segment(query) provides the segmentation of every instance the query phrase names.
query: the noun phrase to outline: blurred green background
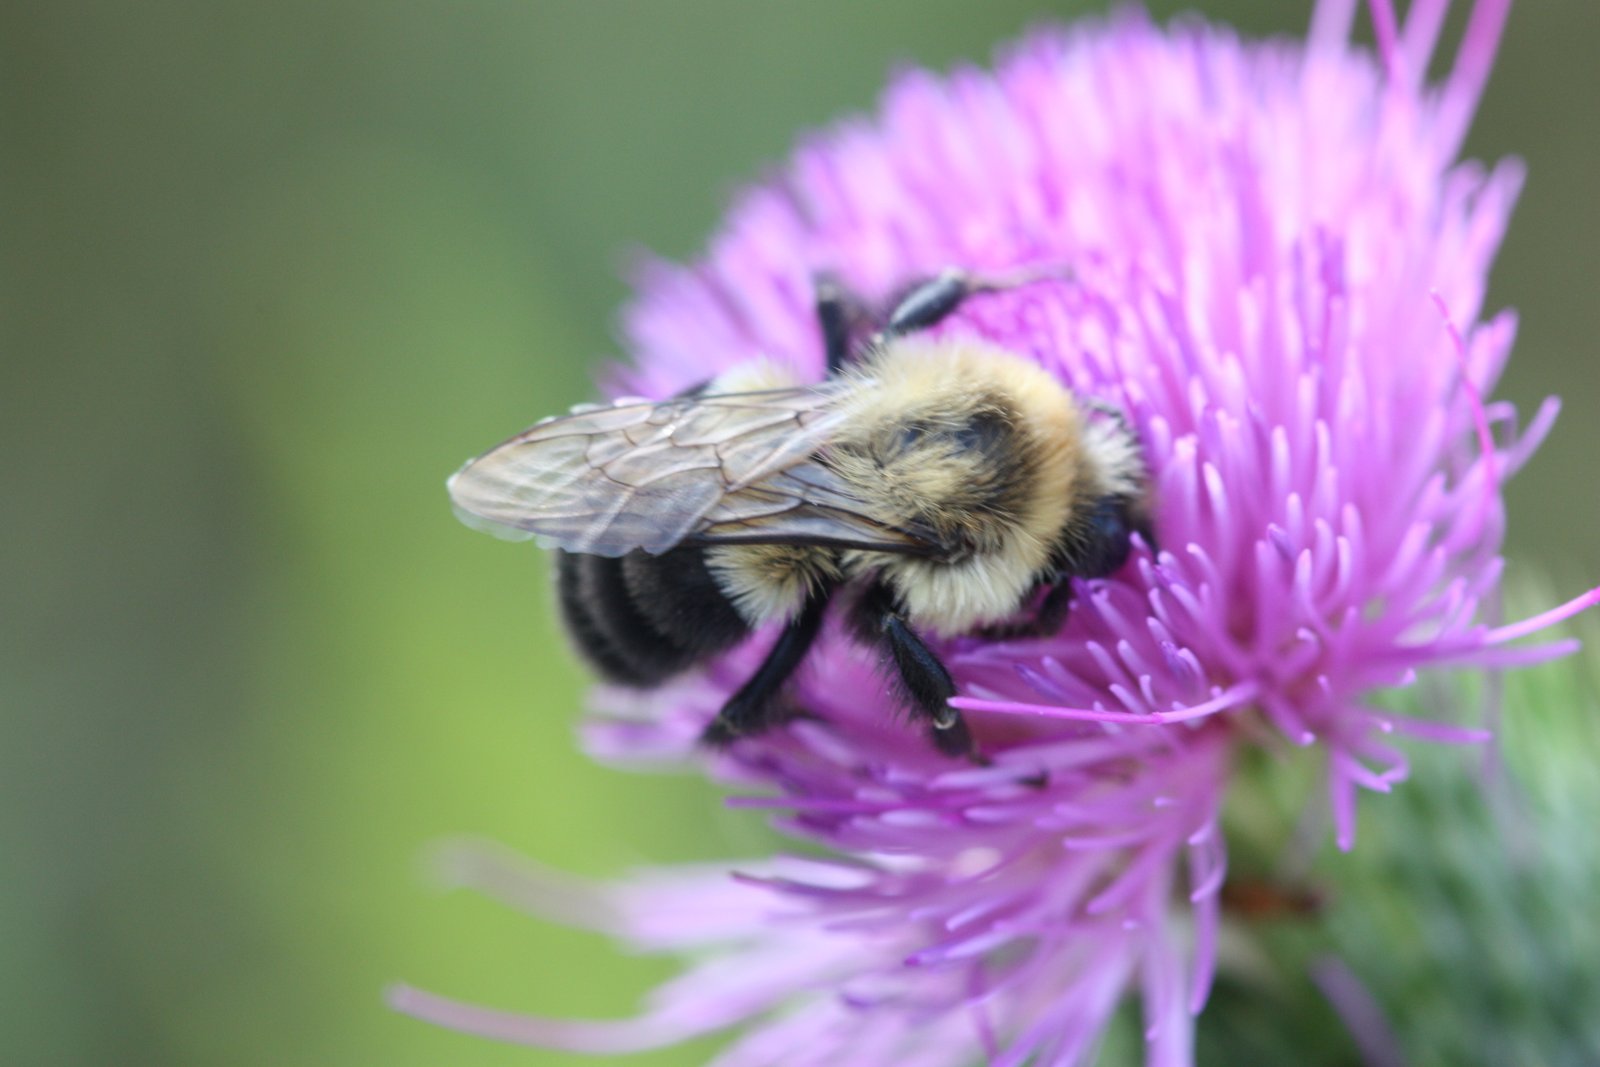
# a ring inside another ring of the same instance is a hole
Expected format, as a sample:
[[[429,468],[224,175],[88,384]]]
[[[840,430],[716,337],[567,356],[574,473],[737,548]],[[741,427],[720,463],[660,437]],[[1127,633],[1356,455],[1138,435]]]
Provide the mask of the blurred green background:
[[[551,1013],[623,1014],[668,965],[619,957],[605,941],[536,924],[469,895],[438,897],[419,873],[425,845],[453,833],[485,834],[564,868],[604,876],[641,863],[748,853],[764,840],[757,819],[722,812],[713,791],[687,777],[625,776],[586,764],[571,743],[583,683],[551,622],[540,554],[465,531],[450,517],[441,482],[462,458],[535,418],[585,397],[593,368],[618,352],[609,327],[625,292],[619,268],[633,247],[684,258],[698,250],[734,187],[782,156],[797,133],[870,104],[891,65],[978,59],[1042,16],[1103,9],[1103,3],[548,2],[12,3],[0,7],[0,300],[5,638],[0,644],[0,1059],[12,1064],[482,1065],[580,1062],[466,1038],[390,1014],[379,995],[396,978],[499,1006]],[[1491,304],[1519,306],[1524,328],[1502,393],[1529,410],[1548,392],[1564,394],[1567,413],[1534,465],[1511,487],[1513,566],[1548,571],[1563,591],[1600,582],[1593,458],[1599,452],[1600,72],[1600,7],[1591,0],[1522,0],[1470,146],[1475,155],[1523,155],[1532,174],[1496,274]],[[1306,13],[1280,0],[1215,0],[1198,6],[1251,32],[1301,33]],[[702,1063],[704,1045],[634,1062]]]

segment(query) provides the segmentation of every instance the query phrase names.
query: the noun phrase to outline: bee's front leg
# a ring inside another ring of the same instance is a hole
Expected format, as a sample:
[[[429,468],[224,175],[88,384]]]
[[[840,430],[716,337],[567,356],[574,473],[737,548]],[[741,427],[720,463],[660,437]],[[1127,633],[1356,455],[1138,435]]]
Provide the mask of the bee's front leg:
[[[952,269],[913,286],[899,297],[887,317],[867,341],[862,351],[867,351],[889,339],[931,327],[949,315],[972,293],[983,289],[963,272]],[[823,342],[826,369],[829,376],[835,375],[847,364],[862,355],[854,342],[859,330],[875,319],[864,302],[830,273],[821,273],[814,280],[816,314]]]
[[[867,351],[892,339],[932,328],[957,310],[971,296],[978,293],[996,292],[1041,281],[1071,278],[1068,269],[1019,271],[1010,275],[989,277],[973,275],[957,268],[949,268],[902,291],[866,346]],[[823,340],[828,374],[833,375],[859,354],[853,342],[857,329],[870,318],[864,303],[831,274],[823,273],[814,279],[816,309]]]
[[[853,338],[857,335],[857,331],[868,318],[865,305],[833,275],[824,273],[817,276],[814,281],[816,314],[824,345],[826,371],[829,376],[837,374],[854,356]]]
[[[977,276],[955,268],[950,268],[904,292],[888,315],[879,340],[886,340],[931,328],[952,314],[973,294],[997,292],[1048,280],[1063,280],[1071,277],[1070,270],[1063,268],[1052,270],[1030,269],[1003,276]]]
[[[978,288],[965,272],[950,268],[934,278],[918,284],[903,295],[889,313],[883,331],[885,338],[902,336],[932,327],[948,317]]]

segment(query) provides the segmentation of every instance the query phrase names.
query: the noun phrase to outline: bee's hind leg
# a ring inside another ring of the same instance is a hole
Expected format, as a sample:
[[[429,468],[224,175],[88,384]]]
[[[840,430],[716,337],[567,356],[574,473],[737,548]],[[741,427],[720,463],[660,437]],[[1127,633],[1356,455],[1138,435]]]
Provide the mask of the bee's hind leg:
[[[902,693],[912,711],[930,724],[930,739],[940,752],[951,757],[964,757],[983,762],[975,747],[970,731],[961,713],[947,702],[957,694],[953,679],[940,659],[912,629],[897,609],[887,588],[878,584],[869,588],[855,606],[854,621],[857,632],[867,642],[882,648],[894,664]]]
[[[830,592],[825,589],[813,592],[800,612],[785,627],[755,673],[727,702],[701,735],[701,742],[716,747],[724,746],[741,737],[760,733],[777,722],[773,712],[778,692],[804,659],[820,630]]]

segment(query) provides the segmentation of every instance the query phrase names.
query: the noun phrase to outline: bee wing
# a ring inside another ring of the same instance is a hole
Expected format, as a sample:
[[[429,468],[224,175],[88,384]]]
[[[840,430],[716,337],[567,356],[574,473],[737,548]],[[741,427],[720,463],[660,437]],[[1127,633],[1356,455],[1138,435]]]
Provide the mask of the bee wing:
[[[680,398],[661,402],[628,401],[606,407],[583,409],[543,422],[467,463],[447,484],[459,516],[470,525],[513,538],[533,537],[550,546],[587,554],[618,556],[638,548],[656,555],[682,543],[814,543],[920,552],[928,549],[871,516],[870,504],[855,498],[814,456],[837,430],[841,415],[831,403],[841,390],[834,382],[811,387]]]

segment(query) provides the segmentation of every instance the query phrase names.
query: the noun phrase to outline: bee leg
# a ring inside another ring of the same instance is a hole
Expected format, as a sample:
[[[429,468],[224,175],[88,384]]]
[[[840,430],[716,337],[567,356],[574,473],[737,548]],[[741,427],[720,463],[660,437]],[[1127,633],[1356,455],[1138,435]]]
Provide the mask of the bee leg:
[[[714,747],[724,746],[741,737],[759,733],[775,723],[771,714],[776,694],[803,660],[820,631],[830,590],[814,591],[800,612],[787,624],[755,673],[726,703],[702,734],[701,741]]]
[[[995,292],[1043,281],[1071,278],[1071,270],[1026,270],[1003,276],[977,277],[951,267],[925,282],[918,283],[900,297],[889,314],[878,340],[885,340],[933,327],[957,310],[966,299],[976,293]]]
[[[1142,535],[1145,529],[1139,525],[1130,513],[1128,500],[1122,496],[1108,495],[1095,502],[1087,518],[1087,523],[1093,534],[1076,553],[1069,568],[1072,573],[1088,578],[1097,578],[1111,576],[1125,564],[1133,549],[1132,535],[1138,530]]]
[[[903,694],[912,711],[929,722],[931,739],[938,750],[947,756],[980,759],[964,717],[947,702],[957,694],[954,682],[941,660],[915,632],[895,607],[889,590],[877,584],[865,593],[856,608],[856,627],[864,638],[883,647],[894,664]]]
[[[882,326],[872,337],[868,347],[937,325],[960,307],[967,298],[975,293],[994,292],[1043,280],[1071,277],[1067,271],[1029,271],[1001,277],[977,277],[951,267],[931,279],[917,283],[898,297]],[[831,375],[840,370],[853,356],[852,336],[857,327],[869,316],[861,300],[852,294],[831,274],[820,274],[815,279],[816,309],[824,343],[827,371]]]
[[[815,279],[815,307],[824,344],[827,374],[831,376],[839,372],[852,357],[852,337],[856,328],[866,316],[864,305],[831,274],[820,274]]]
[[[967,296],[986,287],[972,283],[963,272],[951,268],[932,279],[917,284],[898,298],[885,323],[871,338],[868,349],[888,339],[931,327],[954,311]],[[831,274],[823,273],[814,278],[816,312],[823,341],[828,376],[836,374],[856,355],[852,341],[858,326],[872,318],[864,303]]]
[[[1055,580],[1040,603],[1033,620],[1032,631],[1036,636],[1047,636],[1058,632],[1065,623],[1069,614],[1074,592],[1072,576],[1062,575]]]
[[[904,689],[915,710],[931,722],[930,737],[941,753],[953,757],[975,757],[974,743],[963,716],[947,703],[957,692],[948,670],[934,653],[897,613],[884,614],[882,622],[884,636]]]
[[[889,314],[882,332],[884,339],[901,336],[932,327],[953,313],[965,299],[979,289],[964,272],[952,268],[942,272],[934,278],[917,285],[901,297]]]

